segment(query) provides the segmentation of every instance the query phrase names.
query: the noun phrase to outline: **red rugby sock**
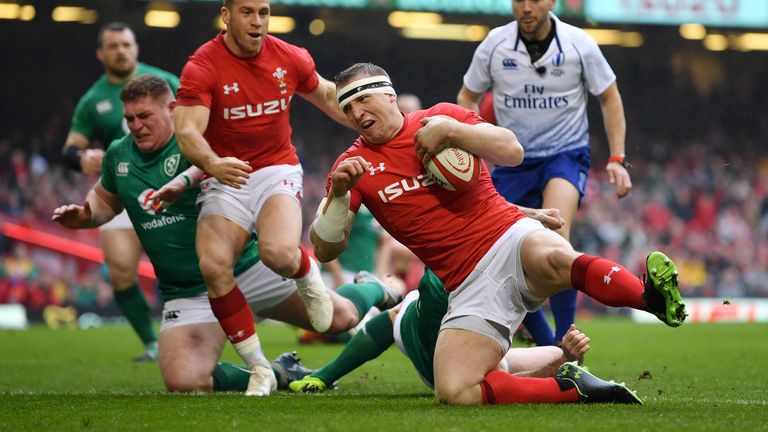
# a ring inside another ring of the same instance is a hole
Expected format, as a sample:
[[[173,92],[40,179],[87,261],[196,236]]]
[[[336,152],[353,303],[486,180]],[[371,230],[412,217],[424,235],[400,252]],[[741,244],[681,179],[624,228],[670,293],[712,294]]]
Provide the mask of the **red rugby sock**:
[[[231,291],[222,297],[214,298],[209,298],[211,308],[230,341],[234,344],[241,342],[255,334],[255,330],[254,317],[245,297],[236,284]]]
[[[487,373],[481,384],[483,404],[514,404],[537,403],[556,403],[573,402],[579,400],[579,394],[575,387],[568,390],[562,391],[555,378],[542,378],[520,377],[498,370]]]
[[[295,279],[301,279],[309,273],[311,264],[310,259],[308,252],[304,246],[300,244],[299,249],[301,254],[300,259],[300,264],[297,272],[290,278]]]
[[[583,292],[604,305],[615,307],[630,307],[640,310],[646,310],[642,297],[643,290],[644,290],[642,281],[619,264],[602,258],[584,254],[578,257],[573,264],[571,270],[571,283],[574,288]]]

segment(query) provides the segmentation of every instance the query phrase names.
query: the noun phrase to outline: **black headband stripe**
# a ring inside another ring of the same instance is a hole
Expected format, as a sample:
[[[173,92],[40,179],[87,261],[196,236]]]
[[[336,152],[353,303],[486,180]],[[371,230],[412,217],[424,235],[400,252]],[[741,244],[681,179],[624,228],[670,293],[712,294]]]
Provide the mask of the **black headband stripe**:
[[[338,96],[337,101],[343,101],[349,97],[361,91],[373,88],[387,87],[391,87],[393,85],[389,82],[385,81],[381,81],[379,82],[375,82],[362,85],[354,88],[343,94]]]

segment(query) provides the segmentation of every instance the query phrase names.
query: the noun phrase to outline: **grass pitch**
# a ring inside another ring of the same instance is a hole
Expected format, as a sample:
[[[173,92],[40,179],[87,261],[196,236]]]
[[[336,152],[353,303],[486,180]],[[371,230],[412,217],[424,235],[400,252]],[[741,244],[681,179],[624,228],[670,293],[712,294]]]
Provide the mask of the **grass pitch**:
[[[560,431],[709,430],[747,431],[768,430],[768,386],[766,376],[768,352],[768,326],[761,324],[684,325],[677,329],[613,319],[578,322],[593,341],[586,363],[597,376],[626,382],[645,401],[643,406],[599,405],[552,405],[453,407],[437,404],[403,355],[395,347],[343,379],[338,390],[319,395],[295,395],[285,392],[268,398],[248,398],[235,394],[182,395],[165,393],[156,364],[131,364],[129,359],[141,350],[137,340],[126,326],[84,330],[52,330],[38,326],[24,331],[0,331],[0,431],[118,431],[122,430],[183,431],[195,430],[308,431],[397,431],[556,430]],[[292,327],[261,325],[257,328],[269,359],[285,351],[298,350],[304,364],[317,368],[341,349],[340,345],[298,346]],[[223,358],[237,362],[235,352],[228,347]]]

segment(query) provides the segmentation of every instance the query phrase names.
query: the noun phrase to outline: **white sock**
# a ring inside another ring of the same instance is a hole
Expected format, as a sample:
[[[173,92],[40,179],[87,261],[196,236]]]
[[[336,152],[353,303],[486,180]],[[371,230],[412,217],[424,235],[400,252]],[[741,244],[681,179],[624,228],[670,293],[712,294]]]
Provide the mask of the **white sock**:
[[[321,281],[320,270],[318,264],[312,259],[310,259],[310,268],[306,275],[300,278],[296,279],[297,284],[305,285],[309,283],[313,277],[318,277]]]
[[[267,365],[271,364],[266,358],[262,350],[259,339],[257,334],[255,334],[243,341],[233,344],[236,351],[245,362],[249,368],[256,364]]]

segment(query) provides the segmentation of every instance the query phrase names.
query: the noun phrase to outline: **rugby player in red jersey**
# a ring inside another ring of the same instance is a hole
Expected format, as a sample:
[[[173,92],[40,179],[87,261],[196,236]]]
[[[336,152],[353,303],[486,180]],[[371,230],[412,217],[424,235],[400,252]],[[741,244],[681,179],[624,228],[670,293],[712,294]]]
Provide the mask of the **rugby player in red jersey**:
[[[644,282],[615,262],[575,251],[567,240],[527,216],[497,193],[485,168],[478,183],[466,189],[449,192],[430,179],[424,166],[430,157],[448,146],[457,146],[497,165],[515,166],[523,160],[523,150],[512,131],[485,123],[476,113],[453,104],[444,103],[405,116],[396,107],[396,93],[387,72],[375,65],[360,62],[336,76],[337,96],[340,106],[360,137],[338,159],[328,178],[328,194],[321,205],[310,232],[316,255],[322,262],[335,258],[346,246],[349,225],[358,207],[363,203],[394,238],[410,249],[444,282],[450,298],[434,351],[434,380],[436,399],[453,404],[508,403],[601,402],[640,403],[639,399],[623,385],[604,381],[571,363],[562,364],[553,378],[518,377],[495,368],[510,347],[510,338],[527,312],[537,310],[546,298],[572,286],[604,304],[617,307],[625,306],[648,311],[670,326],[680,326],[687,315],[678,290],[677,271],[673,262],[660,252],[651,252],[647,259],[648,278]]]
[[[305,49],[287,43],[267,34],[270,15],[270,0],[224,0],[220,13],[227,30],[197,49],[183,68],[174,116],[177,138],[182,155],[210,176],[202,182],[198,203],[201,209],[196,235],[196,246],[201,270],[207,285],[212,309],[237,351],[252,368],[252,386],[247,393],[261,394],[268,393],[270,379],[267,367],[252,367],[265,362],[255,330],[252,313],[233,277],[233,267],[254,230],[258,233],[260,257],[266,266],[283,277],[295,279],[313,327],[321,333],[329,328],[333,315],[333,305],[322,281],[318,267],[300,243],[302,224],[300,200],[302,196],[302,169],[290,136],[289,112],[291,100],[296,93],[342,124],[348,124],[335,99],[335,86],[316,72],[313,59]],[[261,378],[256,370],[267,371]]]

